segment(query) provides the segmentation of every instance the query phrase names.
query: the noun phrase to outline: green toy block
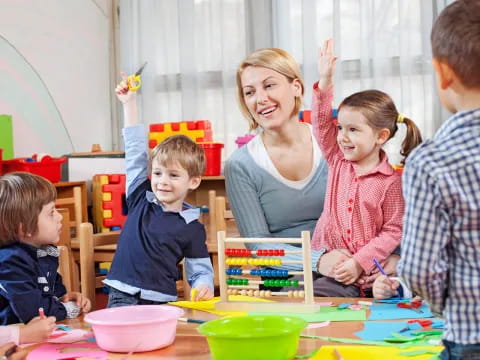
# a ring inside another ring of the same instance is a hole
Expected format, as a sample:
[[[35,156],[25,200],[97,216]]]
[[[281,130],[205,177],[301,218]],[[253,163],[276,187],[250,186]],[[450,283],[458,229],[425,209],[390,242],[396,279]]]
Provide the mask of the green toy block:
[[[14,158],[13,136],[12,115],[0,115],[0,146],[3,150],[3,160],[8,160]]]

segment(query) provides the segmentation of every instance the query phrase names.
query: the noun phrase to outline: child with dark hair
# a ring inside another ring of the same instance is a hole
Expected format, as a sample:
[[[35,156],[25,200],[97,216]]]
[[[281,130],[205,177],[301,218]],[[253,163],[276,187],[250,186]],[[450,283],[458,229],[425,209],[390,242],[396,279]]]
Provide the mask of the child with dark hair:
[[[336,59],[333,53],[333,40],[328,40],[319,56],[318,67],[320,78],[314,89],[312,111],[312,122],[314,133],[328,165],[329,173],[324,210],[317,224],[312,240],[312,248],[327,251],[338,249],[347,249],[351,257],[334,265],[329,275],[315,282],[315,292],[316,296],[343,296],[352,297],[364,295],[362,285],[358,283],[361,276],[371,274],[375,268],[373,259],[383,262],[400,244],[402,233],[402,220],[404,209],[400,175],[393,170],[382,147],[390,139],[394,136],[399,126],[406,126],[407,134],[402,146],[401,154],[406,157],[414,147],[422,141],[420,133],[414,122],[398,112],[391,98],[386,94],[377,90],[369,90],[356,93],[347,97],[339,106],[337,124],[332,120],[333,81]]]
[[[39,315],[39,308],[43,308],[45,315],[55,316],[57,320],[76,317],[80,312],[89,312],[91,305],[89,299],[76,292],[67,292],[57,271],[58,265],[58,251],[55,245],[59,240],[62,223],[62,217],[55,208],[56,190],[52,183],[42,177],[28,173],[19,172],[7,174],[0,178],[0,324],[4,325],[14,323],[27,322]]]

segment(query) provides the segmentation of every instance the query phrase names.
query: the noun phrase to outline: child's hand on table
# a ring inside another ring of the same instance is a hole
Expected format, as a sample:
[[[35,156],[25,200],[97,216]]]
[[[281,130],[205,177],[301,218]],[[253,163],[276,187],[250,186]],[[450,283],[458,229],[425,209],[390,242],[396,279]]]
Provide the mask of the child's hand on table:
[[[213,291],[206,285],[199,285],[192,293],[192,301],[196,301],[209,300],[213,298]]]
[[[53,315],[45,318],[36,317],[32,319],[29,323],[25,325],[20,327],[19,334],[19,343],[22,344],[41,342],[47,340],[52,333],[55,328],[55,323],[56,319]]]
[[[363,269],[357,261],[353,258],[349,258],[349,259],[340,264],[336,266],[334,271],[335,277],[334,275],[335,280],[344,284],[348,285],[352,284],[359,278],[363,271]]]
[[[74,301],[79,306],[83,313],[86,313],[90,311],[91,307],[91,303],[89,299],[78,292],[69,292],[63,296],[63,297],[59,300],[63,302]]]
[[[0,346],[0,359],[17,360],[27,359],[26,358],[29,352],[26,350],[22,349],[14,344],[12,341],[8,343]]]
[[[397,290],[399,286],[399,281],[389,279],[386,275],[381,275],[374,281],[372,289],[374,298],[379,300],[383,299],[387,299],[394,296],[398,296],[398,292]]]

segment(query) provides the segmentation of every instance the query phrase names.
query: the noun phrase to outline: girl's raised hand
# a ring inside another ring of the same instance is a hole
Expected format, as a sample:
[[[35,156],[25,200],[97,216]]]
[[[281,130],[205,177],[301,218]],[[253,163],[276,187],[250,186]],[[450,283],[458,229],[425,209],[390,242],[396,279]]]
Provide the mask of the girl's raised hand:
[[[333,38],[325,41],[323,48],[319,50],[318,62],[317,66],[319,75],[318,87],[323,90],[326,90],[332,86],[334,82],[333,80],[336,64],[337,57],[334,56],[334,45]]]
[[[128,78],[126,74],[127,73],[121,72],[122,81],[116,86],[115,91],[116,94],[118,99],[124,104],[125,104],[136,98],[136,92],[132,91],[129,90],[128,82]]]

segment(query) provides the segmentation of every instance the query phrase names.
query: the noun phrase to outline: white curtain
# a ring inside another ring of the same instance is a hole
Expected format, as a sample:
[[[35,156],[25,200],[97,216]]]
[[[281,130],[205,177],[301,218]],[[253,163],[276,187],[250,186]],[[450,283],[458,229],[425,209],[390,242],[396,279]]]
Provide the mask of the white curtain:
[[[144,124],[151,123],[207,119],[212,122],[215,141],[225,143],[224,160],[236,147],[234,140],[248,131],[247,124],[238,109],[235,92],[235,70],[242,59],[253,50],[262,47],[279,47],[291,52],[301,65],[306,86],[305,108],[309,108],[311,101],[311,87],[317,78],[316,64],[318,49],[326,38],[334,37],[336,53],[339,57],[336,76],[335,105],[354,92],[371,88],[381,89],[391,95],[400,111],[416,122],[425,138],[431,137],[448,115],[443,111],[436,95],[434,77],[431,65],[430,32],[435,17],[451,0],[177,0],[120,0],[120,68],[130,74],[145,61],[149,61],[144,73],[139,107]],[[404,132],[400,132],[387,148],[392,163],[399,162],[398,147]]]

